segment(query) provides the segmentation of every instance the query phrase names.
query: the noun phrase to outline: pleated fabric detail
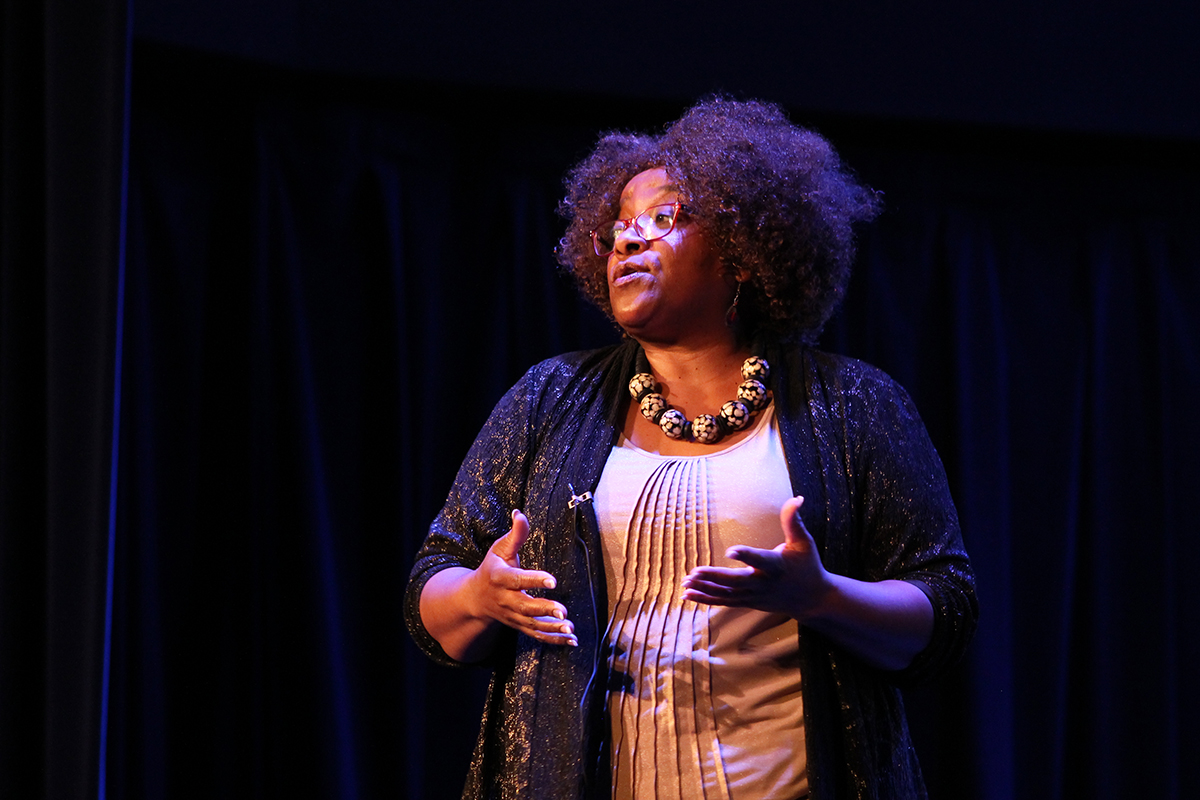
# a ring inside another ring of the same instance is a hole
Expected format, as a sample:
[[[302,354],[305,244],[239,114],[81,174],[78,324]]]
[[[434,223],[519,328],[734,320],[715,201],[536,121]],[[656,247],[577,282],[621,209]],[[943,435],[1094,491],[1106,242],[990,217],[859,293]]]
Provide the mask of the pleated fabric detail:
[[[612,755],[614,798],[794,798],[804,793],[803,721],[795,620],[746,609],[716,608],[683,600],[681,581],[697,565],[737,565],[723,556],[732,543],[771,548],[782,541],[777,511],[791,491],[777,431],[767,420],[761,420],[755,435],[711,456],[664,457],[639,451],[627,442],[614,450],[597,493],[610,599],[610,660],[609,707],[613,722]]]

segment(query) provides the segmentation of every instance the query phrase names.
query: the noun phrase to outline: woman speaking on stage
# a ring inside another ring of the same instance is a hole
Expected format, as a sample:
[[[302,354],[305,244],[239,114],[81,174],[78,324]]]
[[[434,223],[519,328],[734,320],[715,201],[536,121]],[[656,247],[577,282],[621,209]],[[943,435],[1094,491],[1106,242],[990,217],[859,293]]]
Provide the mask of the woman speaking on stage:
[[[961,657],[978,617],[974,580],[942,466],[908,394],[878,368],[814,348],[813,342],[844,294],[854,254],[854,228],[878,214],[879,198],[848,171],[825,139],[794,124],[774,105],[717,98],[695,105],[660,135],[607,134],[568,175],[558,259],[581,289],[625,334],[618,346],[559,356],[532,367],[499,402],[471,448],[415,562],[405,600],[406,619],[417,644],[441,664],[480,663],[494,670],[464,798],[813,798],[923,798],[926,794],[905,720],[900,687],[935,677]]]

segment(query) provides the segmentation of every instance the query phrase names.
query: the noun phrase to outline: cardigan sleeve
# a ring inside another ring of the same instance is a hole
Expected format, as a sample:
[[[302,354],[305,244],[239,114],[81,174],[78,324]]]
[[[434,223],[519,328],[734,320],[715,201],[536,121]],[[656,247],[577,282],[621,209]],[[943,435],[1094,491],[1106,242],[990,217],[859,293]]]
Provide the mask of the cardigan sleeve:
[[[433,522],[415,560],[404,597],[404,612],[406,623],[415,642],[432,660],[445,665],[462,664],[451,658],[425,628],[419,610],[421,592],[429,579],[438,572],[451,567],[478,568],[492,543],[510,530],[512,509],[523,507],[534,436],[532,427],[544,364],[533,367],[498,402],[471,447],[458,472],[445,504]]]
[[[960,659],[975,631],[978,615],[974,573],[963,544],[960,527],[942,463],[908,394],[886,374],[860,363],[856,379],[848,383],[848,427],[859,530],[859,556],[867,580],[903,579],[925,591],[934,609],[934,628],[930,643],[907,668],[892,675],[899,682],[926,680]]]

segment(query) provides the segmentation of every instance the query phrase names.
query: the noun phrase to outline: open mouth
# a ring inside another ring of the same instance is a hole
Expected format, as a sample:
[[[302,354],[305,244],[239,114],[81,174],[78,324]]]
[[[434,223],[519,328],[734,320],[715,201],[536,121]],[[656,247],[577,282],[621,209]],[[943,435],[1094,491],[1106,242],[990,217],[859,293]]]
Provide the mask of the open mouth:
[[[648,267],[640,263],[629,261],[625,261],[618,265],[612,272],[612,276],[610,281],[615,287],[638,279],[640,276],[649,274],[650,271]]]

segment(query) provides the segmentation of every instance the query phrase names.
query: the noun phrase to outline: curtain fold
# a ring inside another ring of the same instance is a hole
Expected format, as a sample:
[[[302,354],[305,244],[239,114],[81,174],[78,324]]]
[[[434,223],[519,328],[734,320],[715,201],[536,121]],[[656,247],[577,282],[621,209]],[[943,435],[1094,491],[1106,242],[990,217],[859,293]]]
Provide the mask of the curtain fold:
[[[8,0],[3,5],[3,130],[0,145],[0,461],[0,631],[0,795],[7,797],[91,798],[104,795],[103,755],[106,739],[110,535],[115,534],[114,415],[118,409],[120,298],[123,261],[125,155],[128,124],[129,8],[126,0],[30,3]]]

